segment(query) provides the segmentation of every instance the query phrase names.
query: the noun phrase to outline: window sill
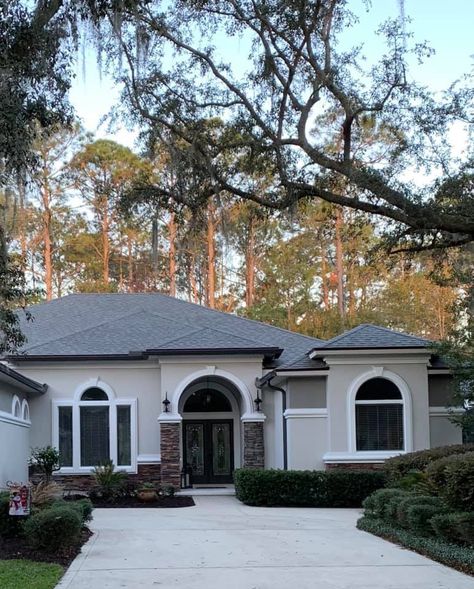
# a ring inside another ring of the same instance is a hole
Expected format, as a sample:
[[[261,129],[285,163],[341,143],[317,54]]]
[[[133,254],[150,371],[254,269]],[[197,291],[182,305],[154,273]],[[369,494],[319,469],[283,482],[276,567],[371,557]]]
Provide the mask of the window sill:
[[[323,457],[323,462],[336,464],[337,463],[343,464],[344,463],[381,463],[390,458],[401,455],[407,452],[400,450],[398,451],[372,451],[366,452],[344,453],[330,453],[332,452],[326,453]]]
[[[94,467],[81,467],[77,468],[71,467],[64,467],[59,470],[54,472],[52,476],[73,475],[93,475],[93,471]],[[116,472],[126,472],[132,474],[136,474],[137,470],[134,466],[116,466],[115,469]]]

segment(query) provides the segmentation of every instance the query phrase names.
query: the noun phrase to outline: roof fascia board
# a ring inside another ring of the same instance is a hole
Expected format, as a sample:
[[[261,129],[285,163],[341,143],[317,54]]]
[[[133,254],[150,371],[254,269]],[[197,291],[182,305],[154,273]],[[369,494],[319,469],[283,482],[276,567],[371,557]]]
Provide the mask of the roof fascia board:
[[[432,351],[424,347],[419,346],[407,347],[376,347],[354,348],[320,348],[314,349],[308,354],[310,359],[319,358],[324,358],[328,356],[357,355],[401,355],[418,353],[432,355]]]
[[[32,394],[43,394],[48,390],[48,385],[44,383],[40,383],[21,374],[4,364],[0,363],[0,380],[9,384],[13,384],[20,387],[20,389]]]
[[[279,376],[290,377],[288,376],[295,377],[305,377],[309,376],[318,377],[326,377],[330,367],[324,367],[326,368],[312,369],[311,370],[305,369],[298,370],[292,369],[293,370],[277,369],[275,373]]]

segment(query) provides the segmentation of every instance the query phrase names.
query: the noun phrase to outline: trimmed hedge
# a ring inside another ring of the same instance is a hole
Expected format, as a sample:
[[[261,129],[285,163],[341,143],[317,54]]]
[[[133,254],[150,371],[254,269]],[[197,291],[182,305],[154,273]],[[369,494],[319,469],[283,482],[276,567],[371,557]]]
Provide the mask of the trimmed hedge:
[[[469,548],[448,543],[436,538],[429,538],[415,535],[392,525],[379,519],[368,517],[364,517],[358,520],[357,525],[358,529],[368,532],[411,549],[436,561],[466,573],[474,575],[474,551]]]
[[[474,513],[462,512],[451,513],[436,515],[431,519],[430,523],[437,537],[449,542],[466,543],[474,546]]]
[[[432,536],[434,531],[430,521],[434,516],[446,513],[446,508],[443,506],[424,503],[420,504],[412,504],[407,510],[407,518],[409,529],[416,534],[423,536]]]
[[[75,545],[79,540],[83,522],[78,510],[67,506],[58,506],[42,510],[30,517],[24,524],[24,534],[26,539],[31,546],[48,552],[53,552],[63,548]]]
[[[234,474],[236,497],[245,504],[257,506],[298,506],[321,507],[360,507],[363,500],[376,490],[382,488],[385,483],[385,476],[383,472],[377,471],[359,471],[345,470],[323,471],[294,471],[237,469]]]
[[[396,510],[401,500],[409,495],[401,489],[393,488],[381,488],[366,498],[362,504],[366,515],[383,519],[396,519]]]
[[[474,451],[474,444],[458,444],[456,445],[443,446],[410,453],[391,458],[386,461],[384,465],[384,469],[390,481],[396,481],[412,471],[423,471],[431,463],[438,459],[457,454],[462,454]]]
[[[441,499],[436,497],[421,495],[407,494],[400,502],[397,508],[397,513],[396,518],[398,525],[399,525],[405,528],[410,528],[409,511],[415,506],[430,506],[438,509],[437,513],[440,513],[442,510],[447,511]]]
[[[77,511],[84,525],[92,520],[92,512],[94,508],[92,503],[89,498],[83,497],[85,498],[77,500],[71,501],[67,501],[63,499],[58,499],[52,503],[51,508],[62,507],[66,506]]]
[[[428,479],[436,488],[439,495],[445,499],[448,504],[455,508],[467,511],[474,511],[474,452],[466,453],[442,458],[433,462],[427,467],[426,471]]]

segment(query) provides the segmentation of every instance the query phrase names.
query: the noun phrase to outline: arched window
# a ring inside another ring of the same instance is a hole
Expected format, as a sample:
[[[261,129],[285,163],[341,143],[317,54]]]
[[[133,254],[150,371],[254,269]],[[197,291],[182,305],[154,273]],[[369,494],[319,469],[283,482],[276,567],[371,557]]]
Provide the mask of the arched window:
[[[22,419],[26,421],[30,421],[30,415],[28,402],[27,402],[25,398],[22,402],[22,410],[21,408],[22,415]]]
[[[16,395],[14,395],[12,401],[12,410],[11,412],[14,417],[20,419],[22,418],[21,407],[21,403],[19,397]]]
[[[55,429],[55,437],[60,454],[62,468],[77,471],[89,469],[110,460],[117,466],[132,470],[136,460],[136,399],[117,399],[111,387],[100,381],[94,380],[91,386],[85,385],[76,390],[75,401],[56,401],[57,411]]]
[[[231,404],[227,397],[222,392],[211,389],[202,389],[190,394],[184,405],[184,412],[231,412],[232,408]]]
[[[373,378],[366,381],[359,387],[355,399],[356,439],[356,451],[403,451],[405,447],[404,416],[404,403],[402,395],[398,387],[391,381],[385,378]]]

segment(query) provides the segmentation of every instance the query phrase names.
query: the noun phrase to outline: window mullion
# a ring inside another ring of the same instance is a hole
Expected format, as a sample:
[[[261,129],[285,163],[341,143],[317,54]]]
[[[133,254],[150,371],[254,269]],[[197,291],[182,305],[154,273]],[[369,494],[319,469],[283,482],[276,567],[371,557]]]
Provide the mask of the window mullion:
[[[109,428],[109,442],[110,446],[109,451],[110,457],[114,464],[114,465],[118,465],[117,446],[117,407],[116,403],[110,403]]]

